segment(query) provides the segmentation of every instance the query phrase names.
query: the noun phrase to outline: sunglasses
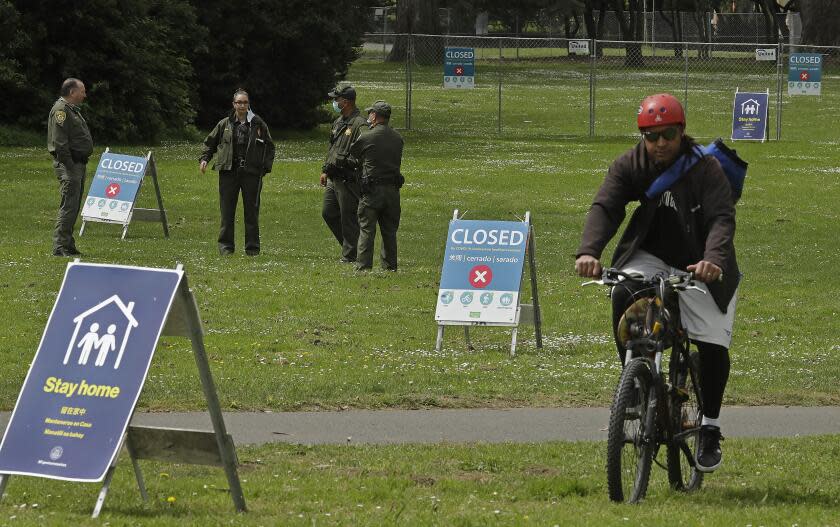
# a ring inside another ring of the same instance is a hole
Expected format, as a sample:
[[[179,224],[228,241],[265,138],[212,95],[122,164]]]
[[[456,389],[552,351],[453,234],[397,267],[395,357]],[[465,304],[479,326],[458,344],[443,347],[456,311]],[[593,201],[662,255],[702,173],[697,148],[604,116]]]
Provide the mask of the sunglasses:
[[[675,127],[669,127],[659,132],[649,131],[645,131],[641,133],[645,140],[654,143],[658,141],[660,137],[664,138],[665,140],[670,141],[676,138],[679,133],[679,128]]]

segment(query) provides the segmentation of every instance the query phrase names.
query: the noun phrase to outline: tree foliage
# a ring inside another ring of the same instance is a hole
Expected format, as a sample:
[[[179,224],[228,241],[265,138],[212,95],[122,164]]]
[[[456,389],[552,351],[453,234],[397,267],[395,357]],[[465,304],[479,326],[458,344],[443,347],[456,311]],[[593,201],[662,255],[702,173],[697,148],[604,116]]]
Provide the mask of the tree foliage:
[[[49,107],[57,96],[61,81],[67,77],[78,77],[86,83],[91,104],[85,110],[85,116],[100,137],[118,140],[155,140],[163,130],[182,128],[192,120],[191,100],[192,70],[179,45],[190,41],[178,37],[185,28],[200,36],[201,31],[194,23],[193,11],[186,2],[175,0],[153,0],[117,1],[107,0],[36,2],[17,0],[4,6],[5,10],[14,9],[14,30],[25,33],[25,38],[13,38],[17,45],[5,49],[1,62],[11,63],[16,68],[11,76],[1,73],[3,85],[10,85],[13,93],[29,103],[8,108],[5,118],[30,127],[43,126]]]
[[[202,105],[198,110],[198,123],[204,126],[215,123],[229,108],[234,88],[243,87],[249,91],[253,107],[273,128],[307,128],[317,123],[317,109],[326,98],[326,94],[337,82],[345,77],[351,62],[355,60],[368,17],[368,1],[340,0],[325,2],[314,0],[253,0],[249,2],[230,2],[226,0],[194,0],[200,23],[210,31],[206,52],[199,54],[194,63],[198,80],[198,92]]]
[[[802,21],[802,43],[817,45],[840,45],[840,0],[798,0],[798,4]]]
[[[86,83],[89,98],[83,111],[98,141],[155,141],[169,131],[181,132],[188,124],[210,125],[229,109],[232,92],[241,85],[249,89],[260,113],[273,127],[307,127],[316,123],[316,112],[334,83],[345,76],[363,32],[367,0],[336,0],[327,4],[310,0],[254,0],[235,3],[212,0],[54,0],[48,1],[0,0],[0,87],[9,98],[27,103],[3,105],[0,114],[2,121],[41,130],[64,77],[78,77]]]

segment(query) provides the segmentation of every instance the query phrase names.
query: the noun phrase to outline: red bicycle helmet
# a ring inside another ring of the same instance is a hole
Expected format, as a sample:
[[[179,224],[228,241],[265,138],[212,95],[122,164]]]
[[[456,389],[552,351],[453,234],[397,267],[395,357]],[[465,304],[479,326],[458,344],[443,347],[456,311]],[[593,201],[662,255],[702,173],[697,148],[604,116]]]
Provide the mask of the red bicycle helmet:
[[[647,97],[641,102],[637,120],[639,129],[671,124],[681,124],[684,128],[686,123],[683,107],[677,98],[666,93],[652,95]]]

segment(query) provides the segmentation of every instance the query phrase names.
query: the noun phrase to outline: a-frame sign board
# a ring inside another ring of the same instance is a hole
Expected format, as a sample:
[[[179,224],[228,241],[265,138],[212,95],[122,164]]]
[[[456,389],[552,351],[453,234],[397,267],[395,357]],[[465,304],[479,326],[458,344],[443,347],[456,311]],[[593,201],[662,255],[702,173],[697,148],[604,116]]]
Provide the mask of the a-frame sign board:
[[[231,436],[227,433],[203,342],[204,333],[196,302],[182,268],[160,269],[81,263],[77,260],[68,265],[62,286],[0,445],[0,500],[12,474],[81,482],[103,482],[91,516],[99,517],[123,444],[130,455],[142,498],[148,499],[138,459],[150,459],[224,467],[236,511],[247,510],[238,475],[236,451]],[[136,426],[130,425],[160,335],[189,337],[213,427],[213,432]]]
[[[533,323],[535,330],[536,347],[542,349],[541,313],[538,296],[534,230],[532,225],[530,212],[526,212],[524,221],[500,221],[464,220],[459,217],[456,209],[449,225],[435,316],[438,325],[435,349],[440,351],[446,326],[463,326],[467,347],[472,348],[469,335],[469,326],[499,326],[512,328],[510,354],[515,357],[518,327],[522,323]],[[532,304],[522,304],[520,290],[526,261],[529,268]]]
[[[164,236],[169,237],[168,223],[157,176],[156,165],[152,150],[145,157],[124,155],[111,152],[107,147],[98,162],[96,171],[81,211],[82,220],[79,235],[83,235],[87,221],[118,224],[123,226],[121,240],[126,237],[129,225],[132,221],[160,222],[163,228]],[[134,206],[145,176],[151,177],[154,185],[158,208],[148,209]]]

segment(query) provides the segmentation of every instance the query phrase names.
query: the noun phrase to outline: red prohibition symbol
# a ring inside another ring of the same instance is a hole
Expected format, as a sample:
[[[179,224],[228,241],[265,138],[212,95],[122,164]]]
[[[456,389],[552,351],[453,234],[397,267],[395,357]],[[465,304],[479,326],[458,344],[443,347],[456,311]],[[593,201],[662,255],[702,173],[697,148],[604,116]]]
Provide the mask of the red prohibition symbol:
[[[469,275],[469,282],[473,287],[481,289],[486,287],[491,283],[493,274],[491,268],[486,265],[477,265],[470,270]]]

